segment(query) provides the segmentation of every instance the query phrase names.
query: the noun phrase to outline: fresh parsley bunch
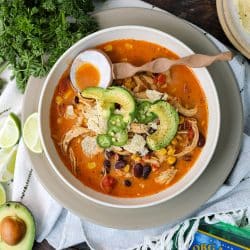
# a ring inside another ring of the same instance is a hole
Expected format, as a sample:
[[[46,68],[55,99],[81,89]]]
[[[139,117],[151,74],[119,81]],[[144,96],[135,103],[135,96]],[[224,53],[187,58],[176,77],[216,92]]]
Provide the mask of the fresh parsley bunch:
[[[45,76],[61,54],[75,42],[88,34],[97,30],[98,26],[96,22],[88,13],[94,9],[92,0],[4,0],[0,0],[0,55],[12,66],[14,75],[17,83],[17,87],[22,91],[24,91],[28,79],[31,75],[35,77],[41,77]]]

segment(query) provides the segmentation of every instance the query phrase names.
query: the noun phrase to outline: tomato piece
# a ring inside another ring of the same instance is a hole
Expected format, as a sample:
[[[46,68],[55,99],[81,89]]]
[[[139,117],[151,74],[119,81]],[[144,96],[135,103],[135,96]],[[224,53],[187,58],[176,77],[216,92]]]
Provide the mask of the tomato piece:
[[[104,177],[101,182],[101,187],[106,193],[110,193],[116,184],[117,182],[115,178],[109,175],[108,175],[104,176]]]
[[[166,75],[164,74],[159,74],[158,78],[158,82],[161,84],[167,83],[166,82]]]
[[[160,83],[158,84],[165,84],[166,82],[166,75],[164,74],[159,74],[157,75],[156,75],[154,79],[154,83],[156,84]]]
[[[194,136],[194,132],[192,128],[188,130],[188,139],[191,140],[192,140]]]

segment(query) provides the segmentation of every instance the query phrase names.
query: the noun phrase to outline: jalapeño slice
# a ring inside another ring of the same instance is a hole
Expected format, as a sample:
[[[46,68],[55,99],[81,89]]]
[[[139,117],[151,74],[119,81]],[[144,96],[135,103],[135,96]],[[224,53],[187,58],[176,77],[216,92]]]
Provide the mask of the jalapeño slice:
[[[152,105],[153,104],[148,101],[142,101],[144,102],[140,102],[136,113],[136,117],[139,123],[147,124],[147,123],[151,122],[157,118],[157,116],[153,113],[149,111]]]
[[[97,136],[97,143],[100,147],[105,148],[107,148],[111,146],[111,137],[109,135],[103,134],[101,134]]]
[[[108,122],[108,125],[110,128],[115,127],[121,129],[125,129],[127,124],[124,121],[124,117],[122,115],[118,114],[115,114],[111,115],[111,116]]]
[[[122,129],[115,127],[110,127],[108,131],[108,134],[111,138],[111,144],[115,146],[121,146],[125,145],[128,139],[128,135],[127,130]]]

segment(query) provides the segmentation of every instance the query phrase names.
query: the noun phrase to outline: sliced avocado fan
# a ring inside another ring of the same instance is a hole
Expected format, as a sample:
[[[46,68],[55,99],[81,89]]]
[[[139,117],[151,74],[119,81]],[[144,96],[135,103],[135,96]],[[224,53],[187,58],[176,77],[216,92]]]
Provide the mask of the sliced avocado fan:
[[[160,120],[160,124],[157,129],[153,134],[147,136],[147,139],[146,139],[148,147],[152,150],[158,150],[168,145],[174,137],[176,133],[178,128],[179,120],[178,112],[168,103],[164,101],[158,101],[151,106],[149,111],[154,113],[158,118]]]

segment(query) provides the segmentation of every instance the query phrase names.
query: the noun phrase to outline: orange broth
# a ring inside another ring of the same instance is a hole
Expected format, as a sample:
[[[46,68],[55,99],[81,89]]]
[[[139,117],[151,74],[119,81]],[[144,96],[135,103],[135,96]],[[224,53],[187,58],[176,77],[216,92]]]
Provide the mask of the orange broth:
[[[192,71],[185,66],[174,66],[171,70],[172,81],[168,85],[166,89],[157,89],[162,92],[166,91],[170,95],[178,97],[186,107],[192,107],[197,106],[198,112],[194,117],[198,120],[198,124],[199,130],[206,136],[208,121],[208,112],[206,99],[197,79]],[[147,179],[132,177],[132,185],[128,187],[124,185],[124,176],[117,176],[114,169],[111,169],[110,175],[116,177],[117,182],[110,195],[121,197],[140,197],[154,194],[159,192],[174,184],[184,176],[190,169],[198,157],[202,149],[197,146],[192,153],[192,157],[190,161],[178,160],[175,166],[178,170],[174,179],[168,184],[159,184],[154,181],[155,177],[165,170],[164,163],[158,171],[152,172]],[[115,40],[97,47],[107,53],[113,63],[125,61],[136,65],[140,65],[159,57],[166,57],[172,59],[178,59],[177,55],[165,48],[155,44],[143,41],[129,39],[127,40]],[[68,155],[63,153],[59,145],[59,143],[65,132],[71,128],[75,120],[67,120],[61,114],[64,110],[65,106],[74,102],[74,98],[76,94],[71,86],[68,69],[61,78],[55,90],[54,96],[51,104],[50,117],[51,135],[58,153],[62,160],[69,170],[73,173],[70,161]],[[82,151],[79,137],[70,142],[77,159],[77,171],[75,175],[82,183],[99,192],[105,192],[100,188],[100,183],[103,177],[101,174],[103,167],[104,154],[102,153],[89,159]],[[87,162],[96,162],[96,167],[92,169],[87,168]],[[58,104],[58,96],[62,98],[62,103]],[[87,83],[85,87],[90,86]]]

